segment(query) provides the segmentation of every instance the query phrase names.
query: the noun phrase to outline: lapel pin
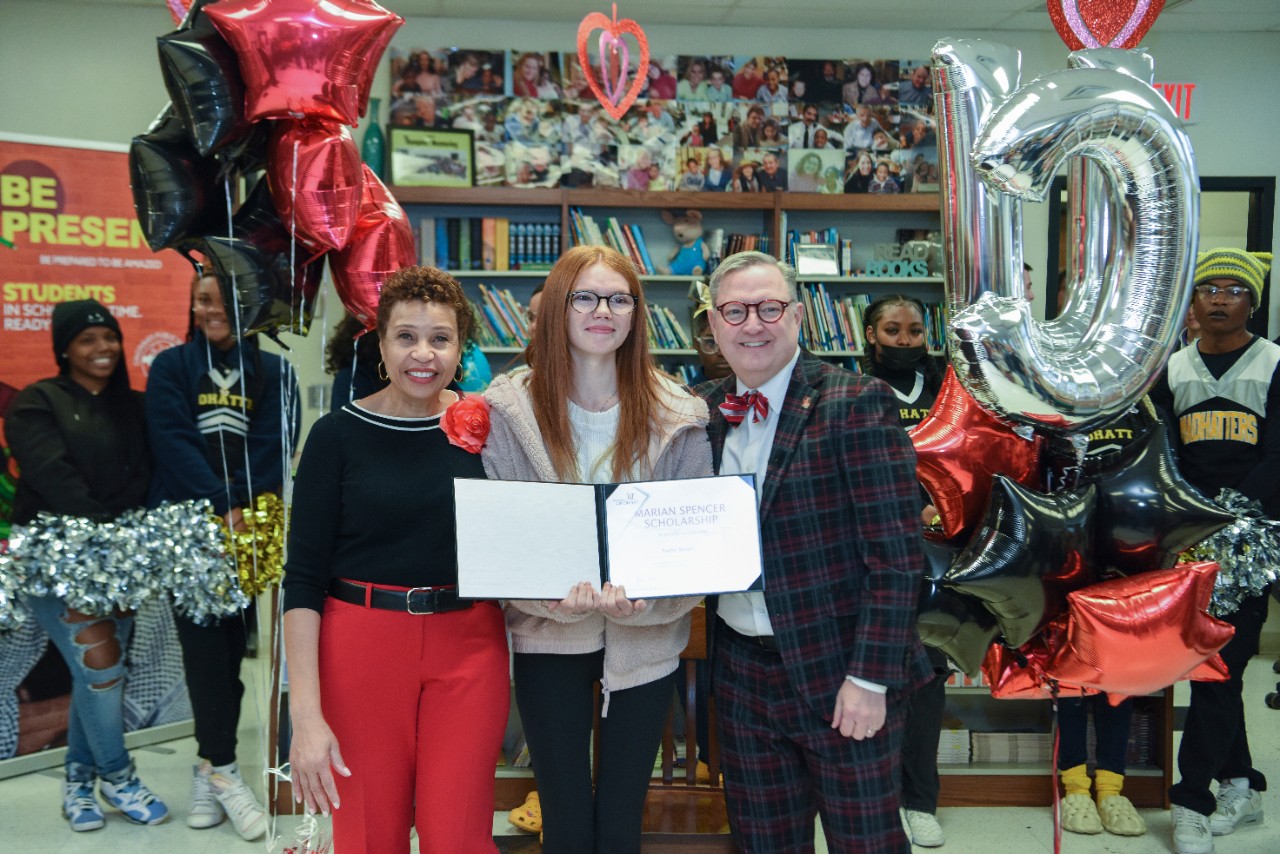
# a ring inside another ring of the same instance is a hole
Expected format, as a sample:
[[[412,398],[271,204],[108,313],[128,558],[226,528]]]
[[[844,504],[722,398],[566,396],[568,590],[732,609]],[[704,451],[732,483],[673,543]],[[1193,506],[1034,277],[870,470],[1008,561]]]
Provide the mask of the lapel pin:
[[[810,408],[811,400],[810,396],[806,395],[802,400],[801,405],[802,409],[807,410]]]

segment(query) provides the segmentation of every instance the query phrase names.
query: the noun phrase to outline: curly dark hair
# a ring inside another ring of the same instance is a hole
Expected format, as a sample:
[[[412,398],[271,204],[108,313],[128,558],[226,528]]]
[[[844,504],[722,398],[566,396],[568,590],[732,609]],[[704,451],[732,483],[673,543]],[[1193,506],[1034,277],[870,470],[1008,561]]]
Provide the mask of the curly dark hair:
[[[380,337],[385,335],[393,308],[397,304],[416,301],[441,304],[453,308],[456,318],[458,337],[461,346],[471,338],[474,321],[473,310],[459,282],[448,274],[434,267],[411,266],[402,269],[391,275],[382,286],[377,314],[377,332]]]
[[[325,371],[330,374],[336,374],[344,368],[350,367],[354,359],[360,363],[376,364],[379,360],[379,335],[373,329],[363,335],[357,346],[356,339],[364,329],[364,323],[349,313],[345,313],[343,318],[333,329],[325,350]]]

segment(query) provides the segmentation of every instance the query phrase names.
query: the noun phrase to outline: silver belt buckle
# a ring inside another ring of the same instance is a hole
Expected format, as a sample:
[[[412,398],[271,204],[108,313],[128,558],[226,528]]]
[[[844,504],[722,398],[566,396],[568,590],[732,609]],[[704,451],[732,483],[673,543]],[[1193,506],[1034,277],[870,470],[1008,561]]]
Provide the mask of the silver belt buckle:
[[[431,610],[417,611],[412,608],[412,595],[416,592],[421,591],[428,592],[432,591],[430,587],[415,587],[406,591],[406,609],[409,614],[414,615],[429,615],[434,612]]]

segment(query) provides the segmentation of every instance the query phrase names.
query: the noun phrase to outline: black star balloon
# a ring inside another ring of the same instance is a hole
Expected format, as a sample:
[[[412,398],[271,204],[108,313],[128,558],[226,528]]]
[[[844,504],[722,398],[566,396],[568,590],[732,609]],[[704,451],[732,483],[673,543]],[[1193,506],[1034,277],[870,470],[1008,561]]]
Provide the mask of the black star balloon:
[[[241,79],[236,54],[201,10],[197,9],[191,19],[193,25],[158,38],[157,44],[164,81],[175,109],[181,117],[198,152],[204,157],[248,133],[249,124],[244,115],[244,85]]]
[[[1122,454],[1114,467],[1092,480],[1097,489],[1098,521],[1095,535],[1094,560],[1101,569],[1126,575],[1173,566],[1182,552],[1234,521],[1234,516],[1213,502],[1183,478],[1177,468],[1166,425],[1158,422]]]
[[[994,617],[985,609],[980,601],[944,587],[942,581],[953,560],[961,552],[958,547],[925,539],[924,548],[927,563],[919,600],[917,626],[922,642],[941,651],[965,673],[977,674],[988,647],[999,633]]]
[[[984,520],[945,575],[945,586],[980,600],[996,620],[1007,645],[1019,647],[1065,607],[1065,594],[1095,580],[1091,557],[1096,493],[1093,487],[1049,494],[1028,489],[999,474],[993,478],[991,496]]]

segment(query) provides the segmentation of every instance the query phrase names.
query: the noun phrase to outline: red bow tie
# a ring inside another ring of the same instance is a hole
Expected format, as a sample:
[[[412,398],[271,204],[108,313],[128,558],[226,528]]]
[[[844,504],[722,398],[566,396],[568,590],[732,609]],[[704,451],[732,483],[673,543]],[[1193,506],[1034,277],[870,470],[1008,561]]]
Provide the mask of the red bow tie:
[[[768,414],[768,402],[766,397],[757,391],[751,391],[744,395],[728,394],[719,408],[728,423],[732,426],[736,426],[742,423],[747,412],[752,411],[752,422],[756,423],[767,418]]]

